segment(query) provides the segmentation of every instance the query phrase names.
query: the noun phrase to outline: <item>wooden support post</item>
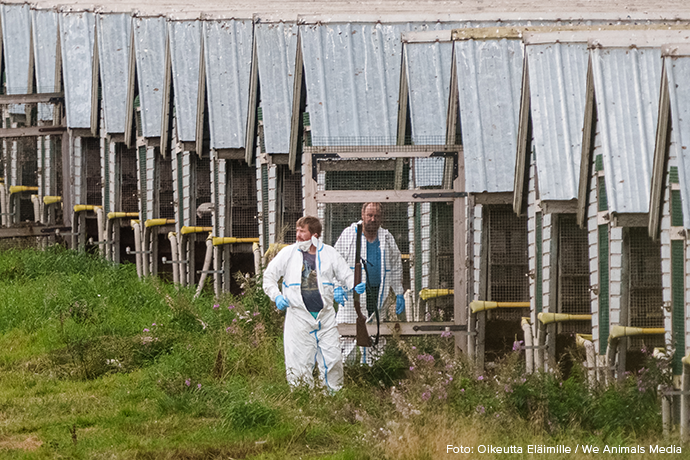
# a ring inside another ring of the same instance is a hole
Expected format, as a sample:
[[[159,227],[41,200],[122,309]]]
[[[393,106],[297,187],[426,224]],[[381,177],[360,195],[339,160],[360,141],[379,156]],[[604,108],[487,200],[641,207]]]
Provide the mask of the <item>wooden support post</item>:
[[[454,266],[454,316],[456,324],[464,325],[468,325],[468,312],[467,289],[468,269],[466,261],[467,257],[467,244],[466,197],[454,198],[453,204]],[[456,192],[463,192],[465,188],[464,158],[461,152],[457,155],[458,167],[458,176],[453,182],[453,190]],[[462,335],[456,334],[455,338],[456,352],[468,353],[468,339]]]

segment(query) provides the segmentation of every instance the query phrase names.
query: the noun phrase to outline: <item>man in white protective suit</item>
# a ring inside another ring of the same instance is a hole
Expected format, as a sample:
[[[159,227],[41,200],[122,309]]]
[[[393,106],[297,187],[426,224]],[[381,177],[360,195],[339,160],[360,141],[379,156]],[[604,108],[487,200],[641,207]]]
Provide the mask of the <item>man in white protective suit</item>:
[[[344,259],[335,249],[319,240],[322,226],[318,218],[306,215],[298,220],[296,226],[296,243],[283,248],[268,265],[263,276],[263,289],[280,311],[286,311],[284,330],[284,348],[287,379],[292,386],[303,384],[313,385],[313,369],[318,364],[323,384],[331,391],[338,391],[343,385],[343,370],[338,329],[333,301],[344,302],[354,285],[354,276]],[[277,285],[282,277],[282,291]],[[364,290],[363,282],[357,290]]]
[[[354,270],[356,254],[356,244],[357,224],[362,223],[361,255],[363,271],[362,276],[366,291],[360,299],[363,307],[366,304],[368,321],[375,321],[375,310],[379,310],[380,320],[385,321],[384,305],[391,289],[395,295],[396,314],[401,315],[405,309],[402,280],[402,263],[400,251],[393,237],[389,231],[381,227],[383,216],[383,210],[380,203],[370,202],[363,205],[361,213],[362,220],[352,224],[343,230],[334,247],[346,260],[351,270]],[[341,348],[345,363],[358,361],[363,364],[371,364],[383,354],[386,339],[380,338],[375,347],[359,347],[360,356],[357,356],[356,338],[341,337]],[[355,323],[357,318],[353,301],[349,300],[338,310],[337,323]]]

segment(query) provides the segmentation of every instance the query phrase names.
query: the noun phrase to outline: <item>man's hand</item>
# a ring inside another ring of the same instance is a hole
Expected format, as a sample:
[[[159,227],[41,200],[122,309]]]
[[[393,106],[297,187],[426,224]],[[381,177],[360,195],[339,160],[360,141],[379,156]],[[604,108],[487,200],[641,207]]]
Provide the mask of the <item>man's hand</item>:
[[[336,287],[334,290],[334,298],[336,302],[340,305],[344,304],[346,300],[348,300],[347,294],[346,294],[345,290],[341,287]]]
[[[396,314],[400,315],[400,314],[404,313],[405,309],[405,304],[404,295],[401,294],[396,296]]]
[[[276,297],[275,302],[278,309],[278,310],[282,311],[286,310],[289,306],[289,302],[288,301],[283,295],[280,295]]]
[[[355,286],[354,290],[357,294],[361,294],[365,292],[366,288],[366,283],[364,282],[362,282]]]

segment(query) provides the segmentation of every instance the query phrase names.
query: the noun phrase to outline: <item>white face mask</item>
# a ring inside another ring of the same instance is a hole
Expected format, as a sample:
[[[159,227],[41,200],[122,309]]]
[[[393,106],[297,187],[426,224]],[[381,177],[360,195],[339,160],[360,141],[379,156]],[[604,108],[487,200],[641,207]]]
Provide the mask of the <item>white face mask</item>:
[[[305,241],[298,241],[297,244],[298,249],[303,252],[307,252],[311,246],[312,242],[309,240]]]
[[[298,241],[297,244],[298,249],[304,252],[308,251],[312,245],[316,247],[318,247],[318,239],[315,235],[313,236],[312,236],[311,240],[303,241]]]

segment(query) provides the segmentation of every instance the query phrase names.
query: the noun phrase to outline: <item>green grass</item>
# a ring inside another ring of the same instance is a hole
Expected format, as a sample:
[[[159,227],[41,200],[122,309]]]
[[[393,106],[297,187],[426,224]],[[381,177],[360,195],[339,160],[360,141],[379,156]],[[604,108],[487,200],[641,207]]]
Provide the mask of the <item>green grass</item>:
[[[178,288],[154,279],[139,280],[132,265],[116,266],[90,255],[54,247],[46,251],[27,249],[0,252],[0,459],[115,459],[326,458],[344,460],[383,459],[433,459],[445,455],[447,445],[515,445],[550,444],[645,445],[661,441],[661,425],[656,385],[667,380],[667,369],[652,360],[648,371],[630,377],[621,385],[591,388],[578,367],[565,382],[556,375],[524,375],[519,353],[510,354],[492,373],[480,373],[469,363],[456,360],[449,352],[454,339],[416,339],[400,343],[393,340],[383,359],[371,368],[348,367],[345,388],[333,396],[318,388],[289,388],[285,380],[282,347],[282,314],[276,311],[253,279],[243,278],[243,296],[215,299],[206,294],[195,300],[193,289]],[[501,454],[484,454],[481,458],[509,458]],[[553,458],[590,458],[586,456],[557,456]]]

